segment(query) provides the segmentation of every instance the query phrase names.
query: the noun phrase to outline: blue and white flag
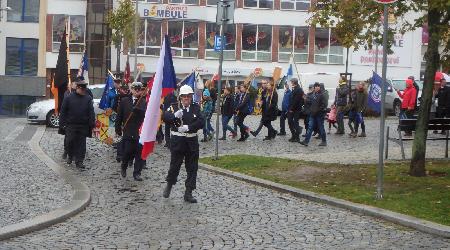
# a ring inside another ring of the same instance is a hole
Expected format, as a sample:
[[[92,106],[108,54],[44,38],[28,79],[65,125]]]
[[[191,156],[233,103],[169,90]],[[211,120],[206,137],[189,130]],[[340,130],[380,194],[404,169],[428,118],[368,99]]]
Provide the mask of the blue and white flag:
[[[289,81],[290,79],[294,78],[294,59],[293,55],[291,55],[289,60],[289,64],[286,75],[286,80]]]
[[[87,52],[85,51],[82,58],[79,69],[78,70],[77,77],[83,77],[85,82],[89,84],[88,69],[88,63]]]
[[[373,72],[373,75],[368,95],[368,107],[372,110],[378,113],[381,113],[381,103],[382,83],[382,79],[377,73]]]
[[[105,110],[109,108],[112,108],[111,99],[111,98],[109,95],[110,90],[114,87],[113,79],[110,73],[108,76],[105,83],[104,91],[99,104],[99,108]]]
[[[201,101],[201,95],[199,95],[199,91],[195,91],[197,90],[197,86],[196,73],[194,70],[181,84],[182,85],[187,85],[191,87],[195,94],[194,94],[193,98],[193,102],[198,103]]]

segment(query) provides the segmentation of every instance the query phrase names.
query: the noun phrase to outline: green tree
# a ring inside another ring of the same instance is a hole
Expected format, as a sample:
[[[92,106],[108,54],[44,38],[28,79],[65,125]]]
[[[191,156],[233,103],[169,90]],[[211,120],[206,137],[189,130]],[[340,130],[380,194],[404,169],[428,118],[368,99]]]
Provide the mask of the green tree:
[[[119,0],[117,8],[107,13],[106,21],[109,26],[112,30],[111,39],[111,43],[115,46],[117,51],[117,55],[116,72],[119,73],[120,71],[120,56],[122,45],[122,43],[129,45],[133,44],[135,33],[134,26],[137,18],[134,6],[131,0]]]
[[[422,93],[422,100],[419,111],[416,132],[414,139],[410,167],[410,174],[414,176],[426,176],[425,165],[426,139],[428,130],[427,126],[433,91],[434,75],[440,65],[445,67],[450,65],[450,0],[403,0],[389,5],[390,14],[398,21],[395,25],[390,26],[388,32],[388,52],[393,42],[393,35],[397,32],[403,33],[417,29],[427,22],[429,29],[429,41],[427,50],[425,54],[426,68],[424,86]],[[380,29],[383,12],[383,5],[371,0],[322,0],[312,8],[311,24],[326,27],[334,27],[337,38],[344,46],[353,46],[356,51],[359,47],[371,48],[374,43],[380,43],[382,39],[382,33]],[[411,13],[416,17],[411,20],[404,17]],[[439,51],[440,44],[445,50]]]

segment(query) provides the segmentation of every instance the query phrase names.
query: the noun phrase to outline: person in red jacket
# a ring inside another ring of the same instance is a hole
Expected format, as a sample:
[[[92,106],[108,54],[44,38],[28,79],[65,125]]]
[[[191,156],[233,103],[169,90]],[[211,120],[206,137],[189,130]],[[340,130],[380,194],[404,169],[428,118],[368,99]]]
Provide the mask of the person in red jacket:
[[[402,94],[400,91],[397,91],[400,98],[402,98],[401,110],[400,112],[399,119],[412,119],[414,114],[415,105],[417,94],[417,92],[413,85],[413,80],[411,79],[407,79],[406,82],[406,88]],[[404,134],[407,136],[411,136],[412,135],[412,131],[408,131]]]

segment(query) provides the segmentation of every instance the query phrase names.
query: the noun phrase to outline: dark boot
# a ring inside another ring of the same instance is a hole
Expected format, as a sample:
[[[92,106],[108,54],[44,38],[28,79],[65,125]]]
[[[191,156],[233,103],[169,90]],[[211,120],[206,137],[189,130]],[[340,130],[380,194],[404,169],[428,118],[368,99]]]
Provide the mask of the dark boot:
[[[121,175],[124,179],[126,177],[127,163],[122,163],[121,170]]]
[[[72,156],[68,156],[67,159],[66,163],[70,165],[71,164],[73,160],[72,161]]]
[[[197,203],[197,201],[192,195],[192,190],[188,189],[186,189],[184,196],[184,201],[191,203]]]
[[[84,162],[76,162],[76,167],[81,169],[85,169],[85,167],[83,163]]]
[[[165,188],[163,192],[163,197],[165,198],[169,198],[171,191],[173,185],[168,183],[167,183]]]

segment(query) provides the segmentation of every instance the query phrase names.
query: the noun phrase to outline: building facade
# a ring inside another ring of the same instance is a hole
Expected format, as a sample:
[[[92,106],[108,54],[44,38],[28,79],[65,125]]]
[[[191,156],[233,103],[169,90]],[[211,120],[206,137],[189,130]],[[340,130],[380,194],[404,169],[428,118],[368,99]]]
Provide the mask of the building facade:
[[[345,71],[346,51],[338,42],[332,29],[308,26],[309,15],[308,10],[316,0],[235,0],[234,23],[226,26],[223,74],[225,80],[241,81],[257,68],[265,76],[271,76],[275,67],[281,67],[286,72],[290,55],[293,54],[299,72],[315,72],[338,73]],[[144,77],[154,73],[162,39],[166,33],[170,36],[175,71],[180,78],[194,70],[208,78],[217,73],[219,52],[214,51],[214,36],[219,34],[219,28],[216,24],[216,8],[217,0],[139,0],[138,11],[141,18],[137,40],[137,50],[130,49],[130,64],[133,65],[135,58],[144,68]],[[402,35],[397,35],[393,54],[388,56],[388,78],[405,78],[413,74],[417,79],[420,75],[422,58],[422,29]],[[349,68],[354,80],[364,80],[370,78],[375,67],[377,50],[362,50],[354,51],[350,49],[348,58]],[[382,47],[378,51],[378,70],[381,74]],[[116,51],[112,49],[112,58],[116,58]],[[122,61],[126,61],[126,55],[122,54]],[[112,60],[112,68],[115,68],[115,60]]]

